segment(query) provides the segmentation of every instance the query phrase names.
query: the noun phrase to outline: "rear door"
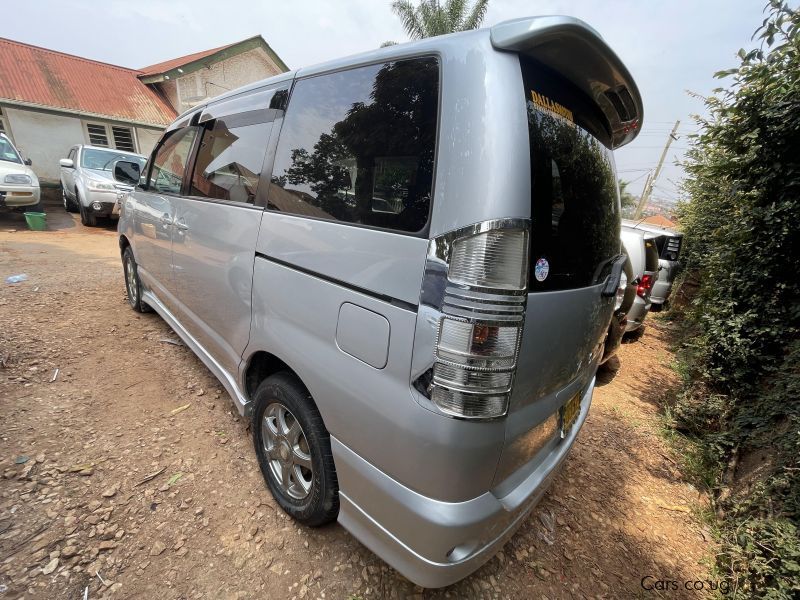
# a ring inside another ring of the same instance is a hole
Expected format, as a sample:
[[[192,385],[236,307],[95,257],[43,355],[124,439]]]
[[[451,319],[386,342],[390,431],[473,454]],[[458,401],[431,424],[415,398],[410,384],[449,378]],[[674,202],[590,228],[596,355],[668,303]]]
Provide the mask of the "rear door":
[[[255,250],[264,203],[256,203],[260,188],[259,183],[274,125],[282,118],[285,93],[288,83],[208,106],[200,116],[200,136],[185,196],[172,199],[175,217],[172,250],[175,283],[178,299],[177,315],[182,324],[227,371],[235,373],[249,337],[251,310],[251,293]]]
[[[175,309],[175,287],[173,279],[172,256],[173,223],[175,215],[174,201],[179,198],[190,153],[197,135],[197,127],[187,127],[169,132],[159,143],[153,155],[152,163],[145,188],[137,187],[132,194],[135,209],[134,222],[134,247],[136,259],[143,281],[171,311]]]
[[[546,67],[526,58],[521,58],[524,88],[519,91],[527,105],[531,179],[531,231],[529,288],[523,337],[509,410],[506,442],[496,478],[499,483],[524,464],[534,452],[528,432],[554,415],[570,399],[587,391],[598,357],[598,346],[604,338],[614,308],[614,298],[602,295],[603,286],[620,254],[620,211],[613,155],[608,147],[609,137],[596,106],[570,84]]]

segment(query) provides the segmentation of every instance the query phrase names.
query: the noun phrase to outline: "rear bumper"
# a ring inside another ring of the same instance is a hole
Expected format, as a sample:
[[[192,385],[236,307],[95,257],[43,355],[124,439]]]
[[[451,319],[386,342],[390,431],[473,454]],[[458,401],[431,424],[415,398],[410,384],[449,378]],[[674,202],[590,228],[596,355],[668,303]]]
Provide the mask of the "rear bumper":
[[[625,328],[625,332],[630,332],[639,328],[643,323],[647,314],[650,310],[651,304],[650,300],[645,301],[642,297],[637,296],[627,315],[627,323]]]
[[[443,587],[464,578],[490,559],[514,533],[541,498],[558,472],[588,414],[594,385],[592,380],[581,400],[581,411],[575,424],[564,440],[552,439],[542,451],[545,455],[518,485],[500,497],[491,491],[465,502],[444,502],[418,494],[383,473],[334,438],[331,442],[340,486],[340,505],[339,522],[367,547],[415,584],[432,588]]]
[[[670,294],[672,286],[672,281],[666,281],[659,279],[654,284],[650,297],[651,304],[662,304],[666,301]]]

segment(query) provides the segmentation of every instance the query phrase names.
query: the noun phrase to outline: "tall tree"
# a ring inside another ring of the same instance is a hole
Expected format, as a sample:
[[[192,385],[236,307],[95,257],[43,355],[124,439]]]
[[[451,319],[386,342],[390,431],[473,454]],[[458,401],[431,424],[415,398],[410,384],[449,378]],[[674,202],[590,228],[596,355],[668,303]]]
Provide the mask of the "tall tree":
[[[410,0],[395,0],[392,4],[392,10],[401,20],[404,28],[411,39],[420,39],[479,28],[487,11],[489,0],[476,0],[474,4],[470,9],[466,0],[446,0],[443,4],[436,0],[422,0],[415,6]]]

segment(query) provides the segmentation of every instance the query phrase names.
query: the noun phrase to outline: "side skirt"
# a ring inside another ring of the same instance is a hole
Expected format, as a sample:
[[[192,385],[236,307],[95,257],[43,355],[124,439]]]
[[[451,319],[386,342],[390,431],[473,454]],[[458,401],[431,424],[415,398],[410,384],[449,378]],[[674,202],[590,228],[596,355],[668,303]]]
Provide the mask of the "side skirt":
[[[249,418],[252,408],[251,403],[241,391],[236,381],[200,344],[179,322],[165,306],[148,290],[142,290],[142,300],[156,311],[162,318],[179,336],[183,341],[218,379],[231,397],[240,415]]]

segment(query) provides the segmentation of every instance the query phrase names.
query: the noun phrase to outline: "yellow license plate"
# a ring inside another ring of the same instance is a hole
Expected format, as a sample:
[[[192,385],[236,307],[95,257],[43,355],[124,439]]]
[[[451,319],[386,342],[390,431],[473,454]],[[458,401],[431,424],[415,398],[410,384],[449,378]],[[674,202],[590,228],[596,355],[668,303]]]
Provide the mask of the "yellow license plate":
[[[579,392],[560,408],[561,424],[561,437],[562,439],[566,437],[577,419],[581,408],[581,393]]]

